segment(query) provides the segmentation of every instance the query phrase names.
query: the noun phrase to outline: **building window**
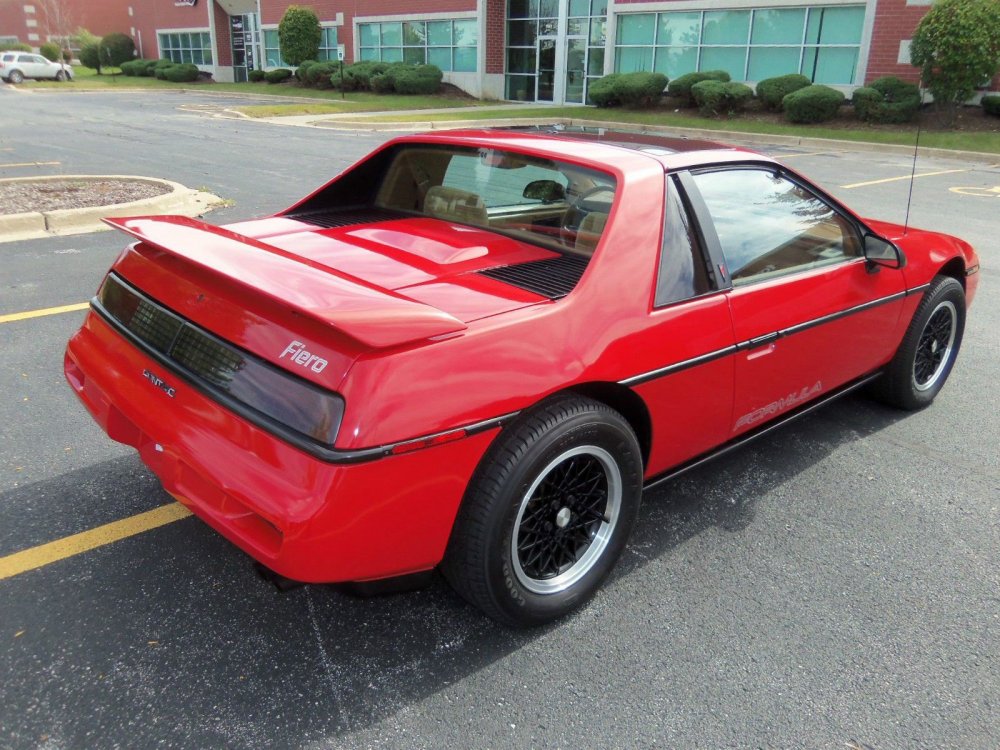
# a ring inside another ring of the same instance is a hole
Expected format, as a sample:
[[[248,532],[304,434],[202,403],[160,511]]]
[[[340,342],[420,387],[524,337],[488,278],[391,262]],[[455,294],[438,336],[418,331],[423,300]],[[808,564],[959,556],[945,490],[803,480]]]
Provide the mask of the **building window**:
[[[360,46],[360,60],[365,61],[403,62],[415,64],[434,64],[443,71],[476,72],[477,65],[478,22],[474,19],[447,19],[441,20],[371,23],[358,23]]]
[[[755,81],[790,73],[802,73],[818,84],[850,84],[855,82],[865,10],[865,6],[811,7],[624,14],[619,16],[615,53],[616,72],[659,71],[672,79],[689,72],[720,69],[727,71],[734,80]]]
[[[197,65],[213,65],[213,55],[210,32],[174,32],[158,34],[158,44],[161,58],[169,59],[176,63],[191,63]]]
[[[278,29],[264,29],[263,33],[264,51],[264,68],[271,68],[292,67],[285,62],[281,56]],[[336,27],[322,27],[321,32],[321,38],[317,61],[338,61],[338,36]]]

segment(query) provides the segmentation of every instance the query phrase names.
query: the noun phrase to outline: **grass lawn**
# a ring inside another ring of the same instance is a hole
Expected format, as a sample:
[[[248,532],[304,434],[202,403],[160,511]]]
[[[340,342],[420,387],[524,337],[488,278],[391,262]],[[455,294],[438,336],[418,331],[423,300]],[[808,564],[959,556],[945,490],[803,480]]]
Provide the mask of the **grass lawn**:
[[[735,133],[768,134],[823,138],[889,144],[913,145],[916,132],[911,129],[878,129],[824,126],[765,122],[749,119],[716,119],[669,111],[635,111],[616,109],[596,109],[592,107],[572,106],[562,107],[505,110],[501,113],[496,111],[475,111],[397,116],[389,115],[364,117],[365,121],[388,122],[396,121],[417,122],[506,118],[571,118],[582,121],[616,122],[628,125],[655,125],[706,129]],[[995,132],[922,130],[920,137],[921,146],[993,153],[1000,153],[1000,122]]]

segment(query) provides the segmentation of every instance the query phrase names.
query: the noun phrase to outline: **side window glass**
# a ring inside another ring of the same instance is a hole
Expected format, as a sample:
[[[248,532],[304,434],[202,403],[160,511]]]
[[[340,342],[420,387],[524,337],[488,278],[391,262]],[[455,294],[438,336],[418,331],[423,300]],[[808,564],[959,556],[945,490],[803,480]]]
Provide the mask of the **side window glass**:
[[[694,174],[693,178],[709,210],[734,284],[738,285],[843,261],[860,256],[860,242],[851,223],[814,195],[797,184],[770,171],[753,169],[735,169]]]
[[[711,289],[704,256],[691,219],[678,191],[674,178],[666,177],[666,198],[663,239],[661,249],[654,305],[658,307],[706,293]]]

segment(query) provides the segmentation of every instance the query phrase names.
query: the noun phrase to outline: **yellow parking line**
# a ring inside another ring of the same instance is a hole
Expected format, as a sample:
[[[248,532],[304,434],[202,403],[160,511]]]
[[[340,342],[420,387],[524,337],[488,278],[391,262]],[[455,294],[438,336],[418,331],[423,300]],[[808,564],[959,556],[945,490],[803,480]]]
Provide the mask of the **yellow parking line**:
[[[43,166],[57,166],[62,163],[58,161],[50,161],[46,162],[35,162],[13,163],[0,164],[0,168],[30,167]]]
[[[34,310],[30,311],[0,315],[0,324],[24,320],[33,318],[83,310],[89,308],[89,302],[54,307]]]
[[[52,563],[188,517],[192,514],[187,508],[175,502],[152,510],[31,548],[0,558],[0,581]]]
[[[887,178],[851,184],[840,186],[845,189],[848,189],[911,179],[911,175],[905,175],[903,176]],[[917,174],[912,177],[917,178],[967,172],[972,171],[972,169],[955,169]]]

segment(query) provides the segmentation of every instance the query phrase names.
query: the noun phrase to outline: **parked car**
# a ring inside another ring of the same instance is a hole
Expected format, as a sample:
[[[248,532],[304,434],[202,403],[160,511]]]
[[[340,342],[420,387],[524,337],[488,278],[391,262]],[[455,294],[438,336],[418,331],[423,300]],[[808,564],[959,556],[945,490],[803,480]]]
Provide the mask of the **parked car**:
[[[459,593],[499,621],[515,625],[541,624],[575,609],[593,594],[624,550],[643,491],[864,384],[903,410],[931,404],[955,364],[980,267],[972,247],[953,237],[860,217],[806,178],[765,156],[720,144],[607,131],[511,128],[397,137],[286,211],[270,217],[218,227],[178,216],[106,220],[136,239],[115,262],[67,349],[64,374],[109,437],[133,446],[174,497],[267,568],[297,582],[383,581],[439,568]]]
[[[50,61],[41,55],[21,52],[5,52],[0,55],[0,79],[6,82],[14,84],[20,84],[26,79],[52,79],[60,81],[72,80],[73,76],[72,68],[69,64]]]

